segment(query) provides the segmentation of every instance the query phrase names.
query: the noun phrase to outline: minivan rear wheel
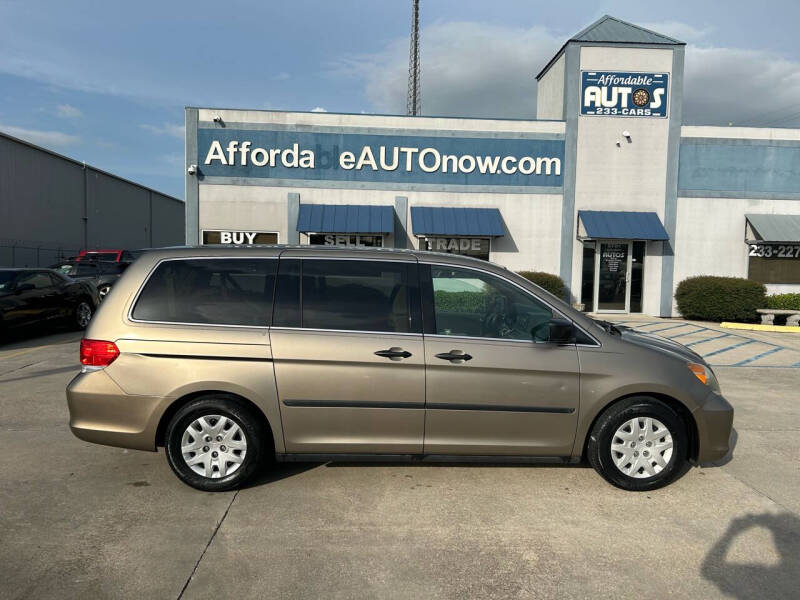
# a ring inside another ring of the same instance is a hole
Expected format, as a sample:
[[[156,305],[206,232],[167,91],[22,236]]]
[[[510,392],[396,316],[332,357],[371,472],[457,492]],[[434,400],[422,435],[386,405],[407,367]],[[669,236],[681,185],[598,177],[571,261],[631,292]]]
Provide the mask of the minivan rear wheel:
[[[632,397],[611,406],[597,420],[590,434],[587,446],[587,458],[596,471],[611,484],[629,491],[648,491],[668,485],[685,471],[688,453],[688,438],[685,425],[676,412],[667,404],[657,399],[648,397]]]
[[[264,450],[264,435],[262,423],[249,408],[229,397],[221,396],[203,396],[192,401],[179,409],[171,419],[166,430],[165,449],[168,463],[177,476],[186,484],[203,491],[225,491],[239,487],[252,477],[261,463]]]

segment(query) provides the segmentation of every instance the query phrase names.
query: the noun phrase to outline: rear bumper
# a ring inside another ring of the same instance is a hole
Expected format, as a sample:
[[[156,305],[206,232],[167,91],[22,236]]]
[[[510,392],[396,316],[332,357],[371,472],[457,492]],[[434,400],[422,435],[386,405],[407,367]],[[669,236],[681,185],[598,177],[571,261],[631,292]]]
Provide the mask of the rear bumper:
[[[711,392],[705,400],[693,413],[698,429],[698,454],[696,462],[700,464],[717,461],[725,457],[729,453],[734,412],[733,408],[724,397],[718,394]]]
[[[70,416],[70,428],[75,436],[85,441],[112,446],[152,451],[156,451],[156,433],[160,419],[169,403],[167,398],[132,395],[125,394],[113,380],[102,370],[78,374],[69,384],[66,390],[67,400]]]

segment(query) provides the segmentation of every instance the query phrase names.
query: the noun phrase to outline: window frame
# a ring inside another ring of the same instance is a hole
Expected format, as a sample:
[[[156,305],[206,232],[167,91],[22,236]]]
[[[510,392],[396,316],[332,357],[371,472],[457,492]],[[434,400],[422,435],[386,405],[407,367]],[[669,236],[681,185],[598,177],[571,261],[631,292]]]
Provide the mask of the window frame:
[[[421,294],[421,278],[419,261],[399,260],[386,258],[360,257],[340,257],[330,256],[326,257],[314,256],[281,256],[280,260],[298,260],[300,264],[299,279],[300,292],[299,296],[300,308],[300,325],[294,326],[271,325],[270,328],[275,330],[357,334],[367,334],[383,336],[422,336],[424,332],[424,321]],[[411,322],[410,327],[412,331],[404,332],[319,328],[304,327],[302,318],[303,308],[302,288],[303,282],[303,265],[304,261],[348,261],[389,263],[404,265],[409,268],[407,281]],[[276,276],[275,298],[277,297],[279,280]],[[273,302],[273,324],[274,318],[275,305]],[[417,305],[416,310],[412,307],[415,301]]]
[[[436,333],[434,299],[431,267],[436,266],[458,269],[472,270],[487,276],[496,278],[519,289],[523,293],[546,306],[553,312],[553,318],[562,318],[567,319],[579,330],[596,343],[592,344],[568,344],[577,347],[600,347],[601,345],[597,338],[589,333],[573,319],[566,315],[558,308],[517,283],[490,271],[476,267],[465,265],[440,262],[420,262],[420,291],[423,307],[423,323],[425,337],[440,338],[453,338],[479,341],[512,343],[517,344],[551,344],[549,341],[522,340],[503,338],[465,336],[461,335],[448,335]]]
[[[186,257],[178,257],[164,258],[157,261],[150,270],[147,276],[142,282],[127,310],[127,318],[131,323],[166,325],[174,325],[200,327],[219,327],[243,329],[269,329],[269,323],[262,325],[244,325],[209,323],[201,323],[137,319],[133,317],[133,312],[142,292],[153,275],[163,263],[177,261],[208,260],[276,260],[275,271],[275,280],[273,287],[272,303],[274,308],[274,301],[277,282],[277,270],[279,257],[227,256],[188,256]],[[272,319],[272,309],[268,312],[270,323]]]

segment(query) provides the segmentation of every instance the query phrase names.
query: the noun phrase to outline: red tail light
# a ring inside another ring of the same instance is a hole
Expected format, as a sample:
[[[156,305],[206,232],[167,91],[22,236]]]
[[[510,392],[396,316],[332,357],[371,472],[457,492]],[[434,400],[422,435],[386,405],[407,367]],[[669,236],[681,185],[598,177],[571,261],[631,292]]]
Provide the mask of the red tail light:
[[[119,350],[115,343],[107,341],[88,339],[82,339],[80,345],[80,361],[83,365],[104,367],[109,365],[119,356]]]

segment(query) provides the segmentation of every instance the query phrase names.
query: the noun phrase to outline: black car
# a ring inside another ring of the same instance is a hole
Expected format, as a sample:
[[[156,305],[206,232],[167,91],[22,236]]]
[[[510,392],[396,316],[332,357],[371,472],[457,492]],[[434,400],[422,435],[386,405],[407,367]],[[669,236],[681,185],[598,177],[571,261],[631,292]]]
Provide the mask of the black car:
[[[111,288],[128,265],[128,262],[120,262],[93,260],[84,259],[80,260],[71,259],[54,264],[50,268],[72,279],[89,283],[97,290],[97,294],[100,301],[110,292]]]
[[[50,269],[0,268],[0,330],[9,330],[54,320],[62,320],[81,330],[87,326],[98,303],[96,290],[90,283],[74,280]]]

